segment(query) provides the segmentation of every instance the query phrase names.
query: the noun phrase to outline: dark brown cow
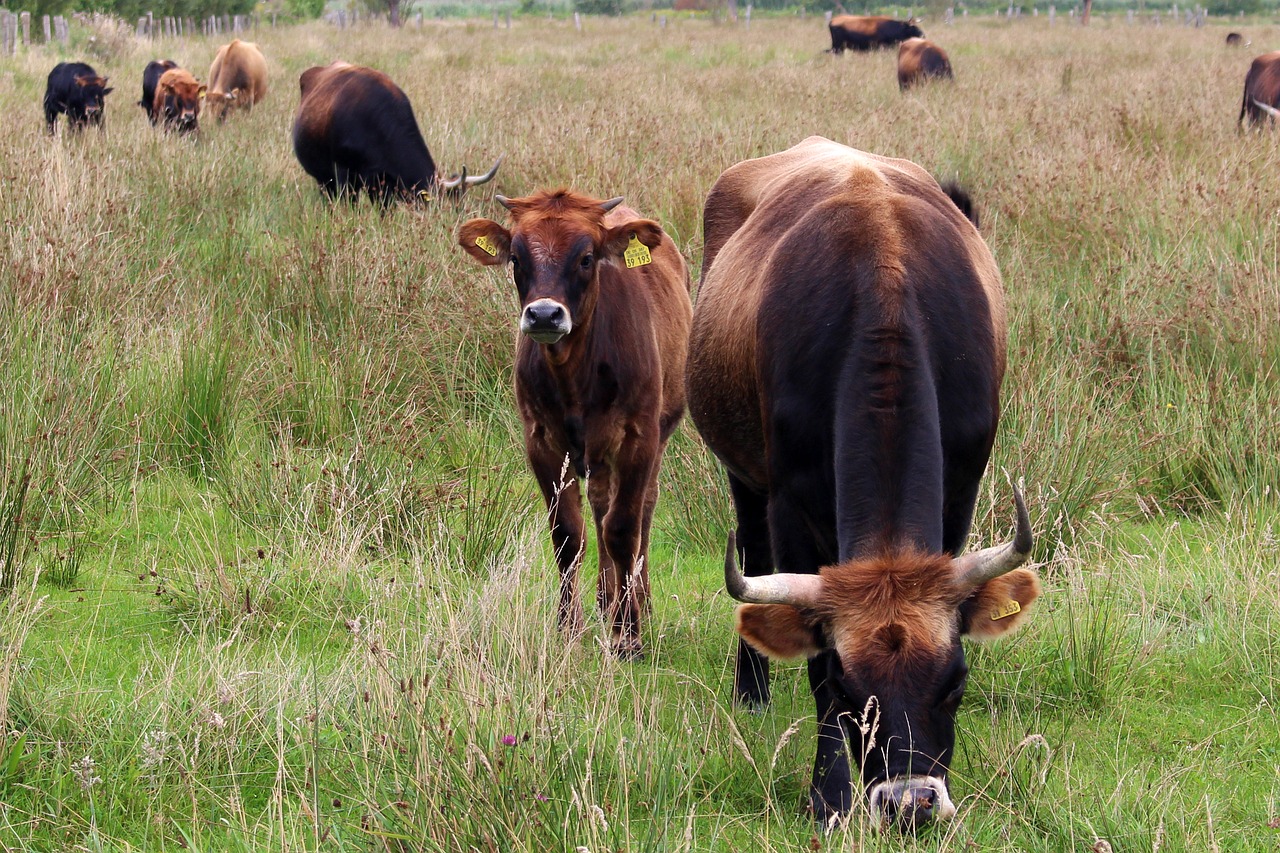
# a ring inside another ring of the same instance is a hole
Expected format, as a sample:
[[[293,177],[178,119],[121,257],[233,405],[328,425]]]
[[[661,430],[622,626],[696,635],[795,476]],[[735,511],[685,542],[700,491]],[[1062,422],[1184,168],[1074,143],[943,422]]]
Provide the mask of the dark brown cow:
[[[831,53],[842,54],[846,47],[859,51],[864,51],[893,45],[913,37],[923,37],[924,33],[917,25],[916,19],[901,21],[884,16],[839,15],[832,18],[829,27],[832,42]]]
[[[267,92],[267,67],[265,59],[256,43],[243,42],[237,39],[219,48],[211,67],[209,75],[209,88],[207,98],[211,110],[219,122],[224,121],[229,110],[236,107],[247,110],[264,98]]]
[[[641,653],[641,619],[649,598],[648,545],[662,451],[685,411],[684,368],[691,313],[688,273],[683,258],[657,222],[641,218],[617,198],[603,202],[561,189],[518,199],[497,198],[510,212],[511,230],[487,219],[468,220],[459,231],[459,245],[485,266],[510,262],[522,308],[515,374],[516,400],[523,423],[528,460],[548,508],[552,540],[560,572],[559,626],[575,636],[584,626],[576,579],[586,544],[578,479],[585,478],[596,527],[599,558],[598,601],[612,632],[612,649],[625,658]]]
[[[145,111],[151,124],[156,125],[160,118],[155,112],[155,94],[157,85],[160,79],[166,71],[179,67],[173,60],[166,59],[164,60],[154,60],[148,63],[144,70],[142,85],[142,97],[138,103]]]
[[[726,587],[740,601],[735,699],[759,707],[769,700],[767,657],[805,658],[817,709],[818,739],[809,803],[821,824],[850,811],[856,795],[848,753],[857,759],[861,788],[877,820],[906,827],[955,815],[945,782],[955,741],[954,720],[968,674],[960,636],[994,637],[1014,628],[1039,593],[1035,573],[1018,567],[1033,544],[1027,512],[1017,491],[1018,533],[1014,543],[963,556],[979,486],[995,438],[1006,347],[1005,310],[1001,276],[982,237],[930,175],[913,163],[863,153],[817,136],[783,152],[739,163],[723,173],[711,190],[704,213],[704,265],[690,342],[687,379],[690,416],[728,473],[746,578],[739,574],[733,539],[726,557]]]
[[[934,43],[922,38],[910,38],[900,44],[898,58],[898,81],[901,90],[905,91],[915,84],[933,78],[954,79],[949,59],[945,51]]]
[[[1226,37],[1225,42],[1228,47],[1235,47],[1248,46],[1251,42],[1246,43],[1242,35],[1237,32],[1230,32]]]
[[[206,85],[199,83],[186,69],[174,68],[164,71],[156,85],[152,113],[163,123],[166,130],[177,130],[180,134],[198,131],[198,118],[202,101],[206,92]]]
[[[364,190],[376,201],[385,204],[398,197],[410,201],[430,197],[437,193],[455,194],[493,179],[501,162],[501,156],[487,175],[469,176],[464,173],[451,179],[441,178],[420,131],[408,97],[387,75],[370,68],[336,61],[327,66],[310,68],[300,75],[301,98],[293,129],[293,148],[301,165],[332,198],[342,194],[352,199]]]
[[[1246,77],[1238,123],[1243,122],[1247,126],[1257,124],[1268,118],[1274,119],[1280,116],[1280,64],[1280,51],[1274,51],[1254,58]]]

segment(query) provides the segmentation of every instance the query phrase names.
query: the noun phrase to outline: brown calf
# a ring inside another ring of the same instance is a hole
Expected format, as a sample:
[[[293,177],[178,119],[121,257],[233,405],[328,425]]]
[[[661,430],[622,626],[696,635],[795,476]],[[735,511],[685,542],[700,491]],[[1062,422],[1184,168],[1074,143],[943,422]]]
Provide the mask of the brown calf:
[[[207,100],[219,122],[223,121],[231,108],[249,109],[263,98],[267,91],[267,68],[265,59],[255,43],[243,42],[238,39],[220,47],[210,68]]]
[[[202,101],[206,92],[206,86],[200,83],[185,69],[173,68],[163,72],[156,85],[152,113],[163,123],[166,130],[177,130],[180,134],[198,131],[198,118]]]
[[[898,81],[901,90],[905,91],[915,84],[933,78],[953,79],[953,75],[948,56],[942,49],[934,43],[922,38],[911,38],[901,43],[898,56]]]
[[[511,229],[485,219],[468,220],[459,230],[459,244],[485,266],[510,264],[521,304],[520,336],[516,352],[515,392],[524,427],[527,457],[548,508],[552,539],[560,572],[559,626],[570,635],[580,632],[584,623],[576,579],[586,544],[578,479],[585,478],[599,545],[598,601],[612,632],[612,648],[622,657],[641,653],[641,619],[649,597],[647,554],[662,451],[685,409],[684,370],[691,313],[688,272],[683,258],[657,222],[640,218],[618,198],[603,202],[563,189],[519,199],[497,198],[510,211]]]

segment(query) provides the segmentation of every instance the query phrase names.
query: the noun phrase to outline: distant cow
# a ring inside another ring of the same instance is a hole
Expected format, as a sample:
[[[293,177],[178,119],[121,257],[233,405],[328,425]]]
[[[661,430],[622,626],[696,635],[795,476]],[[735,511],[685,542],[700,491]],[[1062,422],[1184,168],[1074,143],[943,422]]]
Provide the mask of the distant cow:
[[[375,70],[338,61],[327,66],[310,68],[300,75],[301,100],[293,129],[293,148],[301,165],[331,197],[341,193],[353,197],[364,191],[384,205],[396,197],[410,200],[433,195],[438,191],[455,194],[494,178],[501,158],[486,175],[468,177],[464,169],[462,175],[448,180],[441,179],[420,131],[407,96],[389,77]]]
[[[688,273],[682,256],[657,222],[641,218],[618,198],[603,202],[562,189],[515,200],[496,197],[510,212],[511,230],[487,219],[468,220],[459,231],[459,244],[483,265],[505,265],[509,261],[522,308],[515,371],[516,400],[524,428],[527,458],[546,503],[560,579],[558,625],[570,635],[580,632],[584,621],[576,583],[586,543],[582,517],[579,479],[584,477],[596,527],[599,566],[598,601],[612,634],[612,649],[627,658],[642,652],[641,619],[649,599],[648,548],[662,453],[685,410],[684,369],[691,312]]]
[[[201,103],[206,91],[206,85],[199,83],[186,69],[174,68],[165,71],[157,83],[154,97],[153,114],[163,122],[166,130],[176,130],[180,133],[190,133],[198,130],[198,118],[201,107]]]
[[[149,120],[153,126],[158,122],[159,117],[155,111],[155,98],[156,86],[164,72],[179,67],[172,59],[150,61],[144,70],[142,85],[142,98],[137,104],[146,111]]]
[[[1240,113],[1237,120],[1238,124],[1243,121],[1247,127],[1261,122],[1269,116],[1273,120],[1280,116],[1280,70],[1280,51],[1274,51],[1260,56],[1254,59],[1246,76]]]
[[[58,114],[66,113],[69,130],[78,131],[87,124],[101,126],[103,121],[104,98],[114,89],[107,86],[108,78],[100,76],[90,65],[80,62],[57,64],[49,74],[43,104],[48,132],[52,135]]]
[[[758,707],[769,700],[769,658],[806,658],[818,729],[809,803],[822,826],[864,797],[876,821],[905,828],[955,815],[946,780],[955,744],[955,720],[968,673],[960,635],[992,639],[1016,627],[1040,592],[1035,573],[1019,567],[1033,547],[1028,513],[1016,489],[1017,533],[1012,543],[963,555],[982,478],[996,434],[1006,356],[1006,315],[1001,273],[979,232],[929,174],[913,163],[864,153],[816,136],[785,151],[735,164],[712,187],[704,211],[704,264],[689,346],[687,380],[690,417],[727,472],[738,525],[724,561],[727,591],[739,602],[735,700]]]
[[[207,98],[210,110],[220,122],[224,121],[229,110],[236,107],[247,110],[260,101],[267,93],[267,67],[266,62],[257,44],[235,40],[220,47],[210,68]]]
[[[924,33],[916,24],[916,20],[900,21],[884,16],[869,16],[839,15],[832,18],[829,27],[832,42],[831,53],[840,54],[847,48],[860,51],[893,45],[914,37],[923,37]]]
[[[953,79],[953,75],[949,59],[945,51],[934,43],[922,38],[910,38],[900,44],[898,58],[898,81],[901,90],[905,91],[915,84],[933,78]]]
[[[1230,32],[1226,37],[1225,41],[1226,45],[1231,47],[1248,46],[1241,34],[1236,32]]]

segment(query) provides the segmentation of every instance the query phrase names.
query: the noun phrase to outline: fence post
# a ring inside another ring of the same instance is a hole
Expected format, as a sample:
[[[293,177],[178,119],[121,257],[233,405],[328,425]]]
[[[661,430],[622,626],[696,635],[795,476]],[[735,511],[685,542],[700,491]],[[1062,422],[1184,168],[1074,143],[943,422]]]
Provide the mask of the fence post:
[[[574,21],[575,29],[580,32],[582,28],[581,23],[580,15],[576,10],[574,13]]]
[[[752,12],[752,4],[748,4],[746,8],[745,17],[745,27],[748,31],[750,28]]]
[[[44,41],[46,44],[50,42],[52,37],[51,34],[51,19],[49,15],[42,15],[42,26],[44,37]]]

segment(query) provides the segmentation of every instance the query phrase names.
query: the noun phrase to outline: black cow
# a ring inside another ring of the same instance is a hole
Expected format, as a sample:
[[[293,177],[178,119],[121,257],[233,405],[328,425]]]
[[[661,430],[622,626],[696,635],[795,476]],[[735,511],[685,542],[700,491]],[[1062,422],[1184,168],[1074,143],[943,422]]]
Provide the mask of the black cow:
[[[386,204],[396,197],[411,200],[431,196],[440,190],[453,195],[494,178],[501,158],[486,175],[468,177],[466,173],[449,180],[441,179],[417,124],[408,97],[388,76],[372,69],[338,61],[327,66],[310,68],[300,76],[301,99],[293,130],[293,145],[299,163],[331,197],[341,194],[353,197],[365,190],[373,200]]]
[[[909,38],[925,36],[914,18],[906,21],[895,20],[886,16],[871,16],[839,15],[832,18],[829,27],[832,42],[831,53],[840,54],[848,47],[854,50],[863,51],[897,44]]]
[[[166,71],[177,68],[177,63],[172,60],[166,59],[164,60],[153,60],[145,67],[142,82],[142,98],[137,104],[146,111],[149,120],[152,125],[157,124],[159,117],[155,109],[155,97],[156,87],[160,79]]]
[[[1005,305],[1000,274],[982,236],[927,172],[912,163],[868,154],[814,136],[787,151],[734,165],[717,179],[704,210],[704,265],[690,340],[686,385],[690,417],[728,472],[746,575],[739,574],[734,541],[726,553],[726,587],[740,601],[735,699],[754,706],[768,702],[768,657],[807,658],[819,732],[809,801],[820,823],[849,811],[860,789],[877,820],[906,828],[956,814],[945,782],[955,743],[954,721],[968,675],[960,636],[995,637],[1015,628],[1039,593],[1036,575],[1018,567],[1033,545],[1027,512],[1017,491],[1018,531],[1015,542],[963,556],[982,476],[995,438],[1006,347]],[[856,759],[861,780],[855,786],[849,755]]]
[[[107,86],[108,79],[99,75],[90,65],[81,62],[60,63],[50,72],[43,104],[48,132],[52,135],[57,116],[63,113],[67,116],[68,128],[77,132],[86,124],[101,126],[103,119],[104,97],[113,90]]]

